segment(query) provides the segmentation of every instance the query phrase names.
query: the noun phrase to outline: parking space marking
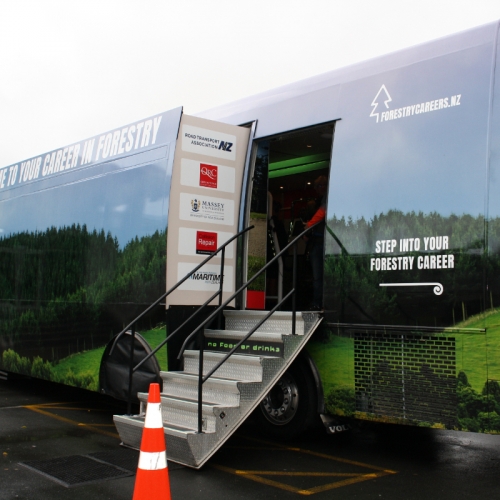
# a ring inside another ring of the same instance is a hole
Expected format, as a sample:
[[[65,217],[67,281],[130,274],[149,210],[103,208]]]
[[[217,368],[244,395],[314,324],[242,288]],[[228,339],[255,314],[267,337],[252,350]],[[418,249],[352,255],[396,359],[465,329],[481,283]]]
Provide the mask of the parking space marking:
[[[103,429],[100,427],[114,427],[113,424],[88,424],[61,416],[48,410],[67,410],[72,411],[77,410],[84,411],[86,408],[70,407],[64,405],[74,403],[48,403],[50,404],[30,405],[22,406],[25,408],[43,415],[60,421],[69,424],[81,427],[84,427],[89,430],[100,434],[119,439],[119,435],[115,432],[111,432]]]
[[[211,466],[219,470],[263,484],[301,495],[308,496],[338,488],[381,477],[398,473],[396,471],[365,463],[297,447],[292,447],[249,437],[241,436],[244,439],[262,444],[262,446],[236,447],[241,450],[246,449],[261,450],[259,449],[287,451],[311,455],[320,458],[367,469],[371,472],[316,472],[288,471],[242,470],[216,464],[211,464]],[[340,478],[336,481],[306,489],[293,486],[289,484],[272,479],[269,477],[284,477]]]

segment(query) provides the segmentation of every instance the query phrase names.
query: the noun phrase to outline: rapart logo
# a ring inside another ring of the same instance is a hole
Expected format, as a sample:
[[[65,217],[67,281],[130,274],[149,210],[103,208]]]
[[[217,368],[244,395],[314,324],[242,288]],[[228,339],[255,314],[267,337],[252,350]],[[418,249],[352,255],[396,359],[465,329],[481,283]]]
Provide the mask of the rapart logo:
[[[370,117],[376,117],[377,124],[379,121],[379,116],[380,108],[378,113],[376,112],[379,107],[380,101],[384,101],[383,102],[385,109],[381,109],[384,111],[389,108],[388,103],[392,101],[392,99],[388,92],[386,87],[383,84],[370,105],[373,107]]]
[[[217,250],[217,236],[218,236],[216,232],[198,231],[196,233],[196,254],[200,254],[204,255],[209,254]]]
[[[191,202],[192,211],[195,212],[199,212],[200,206],[200,201],[195,198],[196,199],[192,199]]]
[[[371,104],[372,110],[369,116],[376,118],[376,123],[380,123],[430,112],[458,106],[462,105],[462,95],[458,94],[408,105],[393,109],[390,109],[389,103],[393,101],[385,85],[382,85],[376,95]]]
[[[199,185],[202,187],[214,188],[215,190],[218,186],[218,167],[214,165],[205,164],[201,163],[200,166],[200,174]]]

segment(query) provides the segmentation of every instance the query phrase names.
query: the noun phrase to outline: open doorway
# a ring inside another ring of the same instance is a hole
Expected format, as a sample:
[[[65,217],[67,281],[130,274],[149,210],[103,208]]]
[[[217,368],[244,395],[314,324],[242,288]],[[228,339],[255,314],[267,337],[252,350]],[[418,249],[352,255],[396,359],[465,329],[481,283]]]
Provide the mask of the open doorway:
[[[326,184],[329,174],[334,131],[334,122],[286,133],[259,141],[257,147],[251,195],[250,222],[256,228],[249,233],[248,262],[248,277],[250,277],[276,254],[282,248],[297,235],[301,233],[322,202],[326,202],[327,186],[325,185],[322,194],[314,187],[319,185],[318,179],[325,179],[320,184]],[[292,256],[291,252],[268,270],[265,277],[257,280],[249,293],[247,303],[248,308],[272,308],[278,299],[292,288]],[[320,241],[324,236],[324,227],[322,233],[315,237],[315,241],[300,241],[298,249],[298,277],[300,285],[296,300],[298,309],[310,310],[315,287],[319,283],[313,283],[314,273],[311,251],[314,243],[321,246],[322,256],[324,252],[324,244]],[[259,297],[256,302],[252,301],[252,297]]]

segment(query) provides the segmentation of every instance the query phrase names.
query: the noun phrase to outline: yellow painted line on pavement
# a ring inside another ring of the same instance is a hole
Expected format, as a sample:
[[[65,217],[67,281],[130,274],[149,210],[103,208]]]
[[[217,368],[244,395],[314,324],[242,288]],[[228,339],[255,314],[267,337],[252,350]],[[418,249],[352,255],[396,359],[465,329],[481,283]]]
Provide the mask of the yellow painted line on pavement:
[[[358,473],[350,473],[328,472],[309,472],[287,471],[269,471],[261,470],[263,471],[236,470],[237,473],[243,475],[247,474],[262,475],[284,476],[305,477],[356,477],[361,475]]]
[[[350,479],[346,479],[342,481],[338,481],[333,483],[311,488],[307,490],[302,490],[298,493],[308,495],[314,494],[349,485],[384,476],[390,473],[378,472],[380,473],[374,473],[362,474],[357,477]]]
[[[328,460],[332,460],[351,465],[367,468],[369,469],[381,471],[388,474],[394,474],[398,471],[393,471],[385,468],[352,460],[334,456],[305,449],[296,447],[292,447],[255,438],[245,436],[241,436],[245,439],[248,440],[262,443],[268,445],[273,445],[277,449],[281,449],[287,451],[293,451],[323,458]]]
[[[42,407],[47,407],[44,405],[27,405],[23,407],[25,408],[43,415],[65,423],[77,426],[83,426],[87,429],[100,434],[115,438],[119,438],[118,434],[114,433],[101,429],[97,426],[93,425],[89,425],[73,420],[61,416],[42,409]],[[50,409],[58,409],[53,406],[51,406]],[[61,407],[60,409],[66,409]]]
[[[260,476],[249,473],[247,475],[246,471],[240,471],[219,465],[211,464],[210,466],[219,470],[233,474],[239,476],[270,486],[276,487],[283,490],[295,493],[298,493],[299,489],[290,485],[271,480]]]
[[[375,479],[396,472],[346,473],[325,472],[273,471],[264,471],[242,470],[234,469],[216,464],[210,464],[213,468],[263,484],[305,496],[313,495],[319,493],[373,479]],[[309,477],[344,477],[345,479],[307,489],[295,487],[291,485],[267,478],[261,476]]]
[[[225,449],[236,449],[240,450],[267,451],[276,451],[276,447],[274,446],[237,446],[227,445],[226,444]]]
[[[43,403],[30,406],[35,406],[41,408],[45,408],[60,409],[69,410],[74,411],[72,410],[99,412],[104,412],[109,411],[104,409],[88,408],[66,406],[68,404],[76,404],[74,403],[64,403],[55,402],[51,403]],[[20,407],[27,407],[25,405]]]
[[[78,426],[89,427],[94,427],[99,428],[106,427],[110,427],[114,428],[115,427],[114,424],[94,424],[78,423]]]
[[[263,445],[261,446],[235,447],[233,448],[273,451],[289,451],[310,455],[316,457],[362,468],[368,469],[372,472],[320,472],[286,471],[246,470],[236,469],[216,464],[210,464],[213,468],[269,486],[301,495],[307,496],[366,481],[397,473],[396,471],[373,465],[361,462],[297,447],[293,447],[246,436],[242,436],[242,438]],[[307,489],[296,487],[270,478],[269,476],[274,477],[284,477],[339,478],[339,480]]]

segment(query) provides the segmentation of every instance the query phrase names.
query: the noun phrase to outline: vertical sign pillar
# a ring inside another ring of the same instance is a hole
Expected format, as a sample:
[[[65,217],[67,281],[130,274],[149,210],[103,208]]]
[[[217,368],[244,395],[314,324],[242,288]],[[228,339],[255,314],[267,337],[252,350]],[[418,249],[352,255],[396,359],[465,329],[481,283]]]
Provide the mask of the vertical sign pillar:
[[[190,116],[182,115],[176,147],[171,184],[167,246],[167,289],[172,287],[207,256],[237,233],[243,171],[250,133],[249,129]],[[202,305],[220,286],[221,259],[219,255],[192,276],[167,298],[167,307],[171,305]],[[223,301],[235,292],[236,241],[226,247],[223,283]],[[216,299],[212,305],[219,304]]]

